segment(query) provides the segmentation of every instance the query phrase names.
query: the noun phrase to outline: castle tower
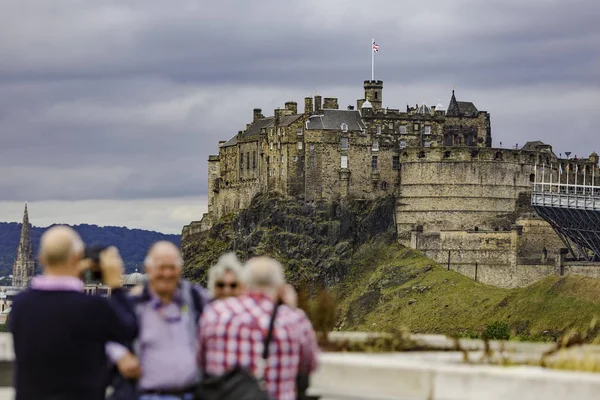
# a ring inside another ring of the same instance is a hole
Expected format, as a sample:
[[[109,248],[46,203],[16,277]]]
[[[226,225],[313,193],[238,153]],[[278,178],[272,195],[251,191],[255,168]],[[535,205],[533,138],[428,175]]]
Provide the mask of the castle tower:
[[[33,254],[33,247],[30,234],[30,226],[28,216],[27,204],[25,204],[24,214],[20,240],[17,251],[17,255],[13,267],[13,278],[12,285],[15,287],[24,287],[28,286],[29,282],[35,273],[36,263]]]
[[[364,86],[365,96],[364,98],[370,102],[373,108],[373,110],[377,110],[382,108],[382,99],[383,81],[379,80],[368,80],[364,82]]]

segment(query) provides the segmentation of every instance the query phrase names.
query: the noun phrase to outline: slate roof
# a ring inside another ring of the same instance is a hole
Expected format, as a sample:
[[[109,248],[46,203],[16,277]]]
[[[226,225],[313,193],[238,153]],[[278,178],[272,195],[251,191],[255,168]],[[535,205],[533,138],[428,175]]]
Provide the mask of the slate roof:
[[[267,117],[252,123],[244,132],[242,138],[245,140],[259,137],[262,129],[265,128],[274,127],[275,117]],[[296,114],[294,115],[288,115],[280,117],[278,125],[283,127],[288,126],[295,122],[303,116],[303,114]],[[237,144],[237,134],[221,146],[222,147],[226,147],[233,146]]]
[[[234,136],[221,146],[222,147],[226,147],[233,146],[237,144],[237,135]]]
[[[455,97],[454,90],[448,108],[446,112],[446,116],[455,117],[464,116],[469,117],[473,117],[477,116],[478,110],[472,102],[457,101]]]
[[[342,123],[348,124],[348,131],[360,131],[366,129],[359,112],[355,110],[322,109],[323,114],[319,115],[311,116],[308,122],[307,129],[310,130],[340,130]]]

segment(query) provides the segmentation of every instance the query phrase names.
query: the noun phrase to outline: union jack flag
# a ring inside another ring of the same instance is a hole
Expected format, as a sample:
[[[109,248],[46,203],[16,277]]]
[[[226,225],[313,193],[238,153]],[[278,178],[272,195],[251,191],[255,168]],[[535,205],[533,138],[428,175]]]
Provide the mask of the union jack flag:
[[[379,47],[373,40],[372,46],[373,52],[378,53]]]

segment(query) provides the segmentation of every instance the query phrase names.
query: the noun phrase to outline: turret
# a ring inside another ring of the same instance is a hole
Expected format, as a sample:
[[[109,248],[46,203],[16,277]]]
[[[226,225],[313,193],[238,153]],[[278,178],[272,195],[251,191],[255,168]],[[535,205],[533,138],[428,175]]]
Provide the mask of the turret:
[[[364,86],[365,96],[364,98],[370,102],[374,110],[382,109],[382,99],[383,81],[379,80],[368,80],[364,82]]]

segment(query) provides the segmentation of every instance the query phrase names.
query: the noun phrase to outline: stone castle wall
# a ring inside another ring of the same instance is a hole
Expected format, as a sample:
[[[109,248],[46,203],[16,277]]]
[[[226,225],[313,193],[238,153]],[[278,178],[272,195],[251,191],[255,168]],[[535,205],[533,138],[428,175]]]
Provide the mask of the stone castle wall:
[[[405,244],[409,243],[411,230],[416,226],[422,226],[425,231],[481,229],[483,230],[508,229],[514,221],[514,216],[511,222],[511,214],[517,212],[519,196],[531,191],[536,153],[518,150],[484,148],[480,149],[440,147],[442,148],[406,149],[401,155],[401,187],[398,200],[397,219],[399,239]],[[534,155],[533,164],[530,163],[530,155]]]

